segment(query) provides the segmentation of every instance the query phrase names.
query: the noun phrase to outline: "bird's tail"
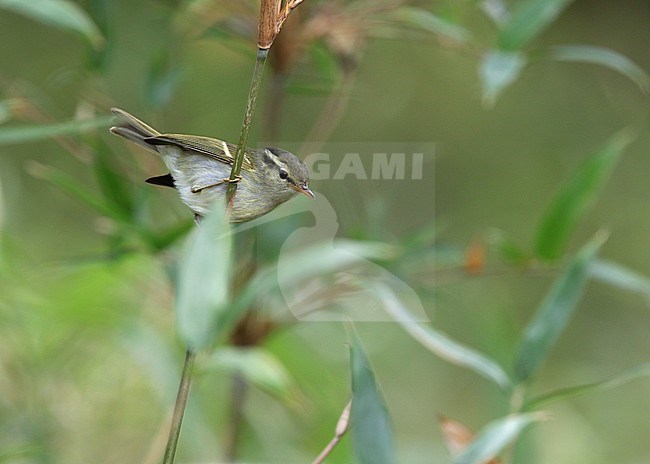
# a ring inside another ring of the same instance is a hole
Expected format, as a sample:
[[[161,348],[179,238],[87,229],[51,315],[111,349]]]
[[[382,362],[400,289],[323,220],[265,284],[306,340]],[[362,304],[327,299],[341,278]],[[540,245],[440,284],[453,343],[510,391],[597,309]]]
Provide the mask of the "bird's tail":
[[[110,128],[110,132],[130,140],[151,151],[157,152],[156,147],[146,142],[145,139],[151,137],[155,137],[161,135],[158,131],[127,112],[118,108],[112,108],[112,112],[116,118],[116,125]]]

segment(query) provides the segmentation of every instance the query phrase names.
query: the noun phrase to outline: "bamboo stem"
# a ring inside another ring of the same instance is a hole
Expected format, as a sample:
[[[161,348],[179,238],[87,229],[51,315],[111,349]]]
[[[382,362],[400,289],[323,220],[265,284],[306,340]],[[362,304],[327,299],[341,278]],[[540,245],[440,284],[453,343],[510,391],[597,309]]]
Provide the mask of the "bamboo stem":
[[[303,2],[303,0],[286,0],[282,9],[282,0],[261,0],[258,30],[258,51],[245,113],[240,134],[240,138],[234,158],[226,194],[227,213],[230,214],[233,206],[243,161],[252,119],[256,105],[264,68],[270,48],[290,12]]]
[[[174,460],[185,410],[189,394],[192,374],[196,357],[196,352],[189,348],[186,352],[184,363],[172,419],[169,436],[163,460],[163,464],[173,464]]]
[[[264,67],[267,60],[269,49],[258,49],[247,105],[241,130],[240,137],[235,155],[233,164],[226,193],[226,202],[228,214],[231,211],[237,188],[237,180],[239,178],[244,158],[245,149],[247,145],[248,137],[262,79]]]

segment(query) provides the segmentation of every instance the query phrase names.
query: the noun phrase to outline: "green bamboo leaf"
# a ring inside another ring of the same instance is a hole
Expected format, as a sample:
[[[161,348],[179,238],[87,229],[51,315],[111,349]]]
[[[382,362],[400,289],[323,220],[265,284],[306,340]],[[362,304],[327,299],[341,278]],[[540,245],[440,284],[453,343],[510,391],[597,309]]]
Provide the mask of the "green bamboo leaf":
[[[513,414],[496,420],[491,422],[481,430],[473,441],[460,453],[452,460],[452,464],[484,464],[497,456],[503,449],[514,441],[524,429],[533,423],[544,419],[546,415],[539,413]]]
[[[0,129],[0,146],[21,143],[37,141],[53,137],[68,135],[74,135],[90,131],[98,128],[107,127],[111,124],[112,117],[107,116],[104,116],[92,119],[75,120],[49,125],[36,125],[13,127],[7,127]]]
[[[484,55],[480,65],[479,74],[482,86],[482,95],[484,104],[492,107],[502,92],[516,80],[527,62],[526,56],[520,53],[500,50],[491,50]]]
[[[220,202],[215,204],[212,213],[201,221],[200,226],[191,235],[180,263],[177,287],[176,306],[177,327],[181,336],[192,350],[207,347],[217,334],[219,329],[218,323],[221,316],[228,311],[229,287],[229,269],[231,265],[231,240],[230,229],[223,206]]]
[[[62,29],[78,33],[85,37],[94,48],[99,49],[104,44],[104,39],[99,29],[85,11],[80,6],[73,2],[68,0],[0,0],[0,8],[6,9],[25,16],[35,21]]]
[[[461,26],[448,21],[437,16],[431,12],[417,7],[407,6],[396,9],[392,14],[394,18],[410,26],[418,28],[461,44],[467,43],[472,37],[470,32]]]
[[[607,379],[601,381],[560,389],[540,396],[529,401],[525,406],[526,410],[536,409],[544,404],[592,392],[613,389],[637,379],[650,376],[650,363],[634,367],[619,373]]]
[[[639,274],[627,268],[612,262],[601,260],[595,260],[590,267],[590,273],[592,277],[620,288],[639,293],[650,298],[650,278]]]
[[[430,351],[441,358],[453,364],[467,368],[495,383],[504,391],[510,391],[512,384],[508,376],[498,363],[481,353],[455,341],[445,334],[430,327],[419,323],[401,303],[389,287],[381,284],[375,284],[372,289],[382,301],[387,312],[403,329]]]
[[[503,26],[500,32],[498,41],[500,50],[519,50],[535,38],[551,23],[556,19],[559,15],[573,0],[528,0],[515,3],[515,8],[510,18]]]
[[[110,160],[111,156],[110,150],[104,142],[97,140],[95,144],[96,148],[94,154],[94,168],[95,176],[106,200],[117,210],[121,211],[124,217],[128,219],[133,217],[135,208],[135,204],[130,183],[114,168]]]
[[[578,171],[564,184],[545,212],[537,229],[535,243],[535,253],[540,259],[553,260],[559,258],[564,252],[570,238],[571,233],[582,215],[590,207],[608,179],[625,147],[634,139],[630,131],[624,130],[613,136],[598,152],[588,159]]]
[[[588,243],[584,246],[568,266],[564,272],[556,281],[525,330],[515,360],[515,373],[518,381],[522,382],[528,380],[540,366],[549,354],[555,343],[566,327],[576,308],[588,281],[590,266],[600,247],[604,242],[606,238],[605,234],[599,233]]]
[[[205,369],[223,369],[239,373],[251,384],[279,399],[284,401],[291,400],[295,401],[297,389],[295,382],[281,361],[267,350],[256,347],[247,348],[235,347],[222,347],[215,351],[211,356]]]
[[[43,165],[37,162],[30,162],[27,167],[28,172],[35,177],[49,182],[72,197],[85,203],[100,214],[111,218],[121,222],[125,219],[122,212],[95,195],[92,191],[88,189],[74,179],[63,172],[52,167]]]
[[[610,49],[595,46],[575,45],[564,45],[550,48],[549,58],[560,61],[578,62],[602,65],[620,73],[634,82],[645,92],[650,92],[650,76],[639,66],[627,57]]]
[[[353,334],[351,349],[351,365],[352,397],[351,414],[353,447],[359,464],[391,464],[396,462],[393,440],[393,435],[389,417],[384,401],[376,383],[375,376],[362,346],[356,335]]]

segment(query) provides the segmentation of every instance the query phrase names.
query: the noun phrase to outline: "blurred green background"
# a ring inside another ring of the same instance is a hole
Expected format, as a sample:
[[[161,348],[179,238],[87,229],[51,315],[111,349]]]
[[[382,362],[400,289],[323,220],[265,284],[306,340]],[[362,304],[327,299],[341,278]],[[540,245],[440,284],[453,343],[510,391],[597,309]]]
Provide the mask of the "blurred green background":
[[[534,270],[505,260],[489,242],[498,228],[529,254],[541,216],[563,183],[616,132],[629,126],[636,134],[595,202],[580,221],[567,249],[568,258],[600,228],[610,232],[600,256],[642,274],[650,274],[649,98],[629,77],[606,66],[543,59],[545,47],[570,43],[605,47],[626,56],[643,70],[650,70],[650,9],[647,0],[573,1],[526,49],[531,63],[491,106],[484,100],[478,70],[482,55],[496,44],[496,28],[480,7],[501,2],[450,1],[408,2],[472,33],[470,43],[454,43],[447,35],[416,27],[393,13],[400,1],[349,25],[336,15],[365,3],[305,1],[286,25],[287,40],[273,47],[250,140],[297,146],[313,133],[343,146],[365,143],[435,143],[436,153],[425,160],[424,178],[418,181],[318,180],[311,187],[338,211],[339,236],[401,244],[436,221],[435,239],[422,248],[418,282],[413,283],[434,326],[510,367],[522,330],[560,271],[558,263]],[[98,463],[157,462],[182,361],[183,347],[175,335],[171,272],[182,233],[191,227],[191,215],[172,191],[141,184],[144,178],[164,172],[154,156],[129,147],[103,129],[73,137],[0,144],[0,463]],[[68,121],[76,117],[108,115],[110,106],[119,106],[166,131],[211,135],[237,141],[254,60],[255,2],[76,1],[97,25],[104,42],[93,47],[82,35],[0,7],[0,96],[2,129]],[[243,462],[310,462],[331,438],[338,416],[349,397],[349,356],[346,332],[340,323],[302,322],[272,333],[263,345],[284,367],[292,388],[280,395],[251,388],[246,399],[238,455]],[[372,362],[392,420],[399,463],[450,462],[436,415],[451,416],[475,430],[508,412],[508,400],[489,382],[432,355],[394,323],[356,324]],[[650,380],[644,377],[621,386],[549,404],[553,418],[526,433],[519,463],[650,463]],[[599,380],[648,361],[650,350],[648,297],[594,280],[530,390],[537,393]],[[213,462],[223,455],[231,423],[229,416],[230,373],[206,369],[194,386],[179,448],[178,462]],[[63,173],[100,199],[111,182],[97,173],[115,173],[133,203],[127,227],[54,184],[52,172]],[[323,37],[291,49],[305,37],[295,32],[320,15],[333,19]],[[330,102],[341,103],[330,133],[318,133],[319,118]],[[346,437],[327,462],[353,462],[350,440]],[[279,246],[297,222],[285,219],[267,246]],[[480,257],[479,269],[467,273],[467,251],[472,245]],[[386,265],[407,277],[408,259]]]

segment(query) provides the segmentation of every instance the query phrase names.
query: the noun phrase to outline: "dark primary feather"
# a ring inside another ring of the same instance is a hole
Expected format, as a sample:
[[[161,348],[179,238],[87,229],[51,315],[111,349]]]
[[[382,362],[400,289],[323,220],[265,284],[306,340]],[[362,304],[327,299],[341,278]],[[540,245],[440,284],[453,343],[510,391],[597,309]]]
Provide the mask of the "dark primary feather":
[[[162,134],[160,135],[146,138],[144,141],[152,145],[171,145],[176,146],[184,150],[197,152],[208,156],[223,163],[229,164],[233,165],[233,157],[238,146],[216,139],[207,137],[181,134]],[[253,166],[247,154],[245,154],[243,164],[247,169],[253,169]],[[227,151],[223,149],[225,143]]]
[[[169,172],[168,174],[156,176],[148,178],[145,182],[150,184],[175,188],[174,180],[171,174]]]

